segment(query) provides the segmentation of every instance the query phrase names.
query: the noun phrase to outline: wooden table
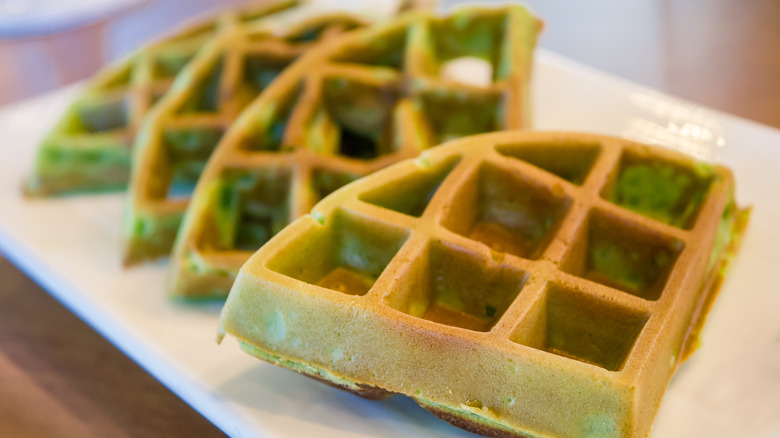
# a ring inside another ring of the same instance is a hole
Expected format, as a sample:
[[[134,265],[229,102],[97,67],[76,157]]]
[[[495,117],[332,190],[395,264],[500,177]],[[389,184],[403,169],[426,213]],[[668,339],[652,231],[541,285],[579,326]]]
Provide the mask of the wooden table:
[[[630,2],[615,0],[528,0],[547,24],[541,45],[579,61],[668,93],[769,125],[780,127],[780,2],[769,0],[740,1],[736,0],[637,0]],[[0,259],[0,436],[29,437],[179,437],[222,436],[218,430],[58,303],[5,260]],[[4,82],[3,87],[15,86]]]

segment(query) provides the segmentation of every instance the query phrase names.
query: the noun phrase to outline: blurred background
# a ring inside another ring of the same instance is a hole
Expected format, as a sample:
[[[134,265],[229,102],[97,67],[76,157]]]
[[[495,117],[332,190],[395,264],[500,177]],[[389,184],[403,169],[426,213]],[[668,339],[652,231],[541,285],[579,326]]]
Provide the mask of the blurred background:
[[[774,126],[780,126],[780,112],[775,98],[780,92],[780,80],[775,80],[780,69],[780,2],[773,0],[685,0],[634,0],[629,2],[618,0],[527,0],[528,4],[547,22],[539,45],[571,58],[619,76],[677,96]],[[86,78],[105,64],[168,32],[182,22],[215,8],[251,3],[243,0],[0,0],[0,105],[40,94]],[[440,0],[443,9],[463,2],[455,0]]]
[[[526,1],[546,23],[540,46],[595,68],[678,97],[780,128],[780,0],[632,0],[530,0]],[[118,437],[222,436],[217,429],[43,291],[0,256],[0,428],[0,436],[107,436]],[[0,106],[31,98],[86,79],[105,64],[118,59],[188,19],[212,9],[249,3],[243,0],[0,0]],[[444,9],[460,2],[443,0]]]

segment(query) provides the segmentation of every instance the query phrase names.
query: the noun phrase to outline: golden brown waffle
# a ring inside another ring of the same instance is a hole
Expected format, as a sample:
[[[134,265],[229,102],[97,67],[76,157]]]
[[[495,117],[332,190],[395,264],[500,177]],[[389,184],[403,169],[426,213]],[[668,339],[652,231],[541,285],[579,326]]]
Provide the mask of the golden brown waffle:
[[[747,217],[734,204],[732,175],[726,168],[699,163],[675,152],[615,138],[581,134],[504,132],[471,137],[445,145],[359,180],[321,201],[310,214],[298,219],[263,246],[241,270],[221,315],[219,337],[234,335],[249,354],[374,399],[396,393],[411,396],[425,408],[460,427],[491,436],[566,437],[646,437],[669,380],[691,348]]]
[[[239,268],[255,250],[290,221],[308,212],[317,201],[346,183],[413,155],[447,139],[496,130],[527,127],[528,121],[528,87],[531,59],[540,22],[520,5],[493,9],[479,8],[462,9],[443,19],[427,14],[411,14],[389,24],[351,33],[302,58],[288,70],[251,105],[226,135],[200,178],[172,257],[170,290],[173,295],[192,297],[225,297]],[[489,61],[494,74],[487,86],[464,85],[439,76],[449,60],[475,56]],[[162,219],[164,207],[173,229],[182,206],[159,200],[159,210],[143,207],[149,200],[142,198],[137,190],[135,202],[135,230]],[[129,254],[132,259],[138,254],[153,255],[146,238],[135,232],[129,240],[140,249]],[[153,168],[151,161],[142,168]]]
[[[169,37],[141,49],[124,60],[101,71],[90,81],[82,95],[73,103],[41,144],[32,175],[26,182],[25,190],[29,195],[45,196],[87,191],[99,191],[123,189],[128,182],[132,147],[141,122],[154,104],[167,92],[177,75],[206,43],[221,33],[233,32],[238,28],[251,28],[265,22],[269,17],[287,13],[300,5],[302,1],[283,1],[238,11],[226,11],[183,29]]]

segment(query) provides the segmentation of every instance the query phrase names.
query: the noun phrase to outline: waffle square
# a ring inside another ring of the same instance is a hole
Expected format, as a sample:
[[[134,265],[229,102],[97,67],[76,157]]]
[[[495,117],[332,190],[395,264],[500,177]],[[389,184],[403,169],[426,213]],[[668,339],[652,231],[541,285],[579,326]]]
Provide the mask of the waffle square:
[[[364,178],[333,193],[270,240],[242,268],[221,315],[219,338],[229,333],[252,355],[370,398],[403,394],[455,425],[490,436],[621,437],[647,436],[671,375],[698,345],[698,333],[747,221],[747,213],[735,207],[733,177],[725,167],[701,163],[672,151],[611,137],[570,133],[502,132],[465,138],[442,146]]]

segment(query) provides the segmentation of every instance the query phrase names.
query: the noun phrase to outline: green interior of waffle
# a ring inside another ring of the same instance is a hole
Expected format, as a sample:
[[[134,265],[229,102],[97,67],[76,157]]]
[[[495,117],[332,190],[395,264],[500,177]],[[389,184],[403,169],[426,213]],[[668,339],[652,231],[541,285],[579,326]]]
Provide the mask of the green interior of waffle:
[[[648,159],[628,151],[622,155],[614,183],[605,189],[604,196],[611,201],[623,207],[665,223],[681,228],[689,229],[693,226],[702,202],[709,191],[713,173],[712,167],[702,164],[694,167],[657,159]]]
[[[305,254],[306,258],[298,257],[290,257],[280,254],[268,263],[269,268],[301,281],[339,292],[351,295],[363,295],[370,289],[408,237],[407,231],[358,215],[346,211],[338,210],[328,220],[324,226],[318,227],[299,239],[298,246],[299,254]]]
[[[395,288],[385,300],[388,305],[410,315],[443,324],[478,331],[489,331],[515,299],[525,282],[527,273],[507,267],[487,268],[489,262],[467,250],[438,242],[431,242],[422,254],[411,262],[412,281]]]
[[[209,249],[254,251],[289,222],[289,205],[291,178],[290,170],[283,168],[249,170],[229,169],[225,173],[215,194],[218,199],[218,207],[214,212],[214,226],[211,233],[205,237],[208,241]]]
[[[571,204],[571,200],[562,195],[555,193],[550,189],[511,171],[486,162],[472,177],[471,181],[463,186],[458,194],[460,204],[445,221],[445,226],[454,232],[487,245],[496,251],[512,254],[523,258],[536,259],[540,257],[560,224],[563,217]]]
[[[572,274],[583,277],[649,300],[656,300],[660,297],[673,266],[684,245],[680,241],[651,232],[635,224],[629,224],[605,212],[594,210],[587,219],[587,226],[583,227],[573,243],[570,255],[564,265],[564,270]]]
[[[395,152],[397,145],[394,140],[393,114],[397,100],[397,93],[391,86],[380,86],[342,77],[326,77],[323,82],[321,99],[311,115],[306,130],[306,142],[308,147],[320,154],[341,156],[361,160],[370,160]]]
[[[590,294],[580,292],[559,284],[551,283],[547,287],[543,297],[532,307],[523,331],[513,336],[514,341],[531,347],[569,358],[599,366],[612,371],[616,371],[621,369],[649,315],[647,313],[623,307]]]

